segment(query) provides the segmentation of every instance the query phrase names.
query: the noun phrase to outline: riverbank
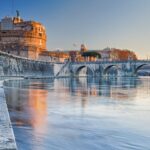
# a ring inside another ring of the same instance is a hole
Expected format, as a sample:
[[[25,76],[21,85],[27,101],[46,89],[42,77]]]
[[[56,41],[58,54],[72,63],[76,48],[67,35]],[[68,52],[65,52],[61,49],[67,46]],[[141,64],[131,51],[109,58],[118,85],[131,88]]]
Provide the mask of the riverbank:
[[[3,82],[5,81],[0,81],[0,150],[8,149],[11,150],[16,150],[17,148],[17,147],[14,134],[13,131],[10,119],[7,106],[6,101],[5,95],[3,87]]]

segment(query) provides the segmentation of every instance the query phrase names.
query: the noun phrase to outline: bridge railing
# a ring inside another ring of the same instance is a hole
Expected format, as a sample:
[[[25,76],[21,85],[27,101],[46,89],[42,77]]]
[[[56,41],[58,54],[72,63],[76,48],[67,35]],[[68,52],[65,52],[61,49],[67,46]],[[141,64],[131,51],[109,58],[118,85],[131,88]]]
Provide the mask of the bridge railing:
[[[85,64],[98,64],[102,63],[100,64],[107,63],[128,63],[126,62],[134,63],[138,63],[139,62],[144,63],[148,63],[146,62],[150,63],[150,60],[144,59],[142,60],[123,60],[125,61],[117,60],[105,60],[91,61],[86,61],[82,62],[78,61],[74,62],[71,63],[79,64],[83,63],[83,64],[87,63]]]

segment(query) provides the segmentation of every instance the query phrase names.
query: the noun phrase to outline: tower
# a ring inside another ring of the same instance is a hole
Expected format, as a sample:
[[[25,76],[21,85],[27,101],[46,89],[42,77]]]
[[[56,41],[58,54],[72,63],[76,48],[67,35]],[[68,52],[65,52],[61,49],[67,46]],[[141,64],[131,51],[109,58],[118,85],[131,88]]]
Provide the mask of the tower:
[[[86,46],[83,44],[81,44],[80,52],[81,51],[82,52],[86,52],[87,50]]]

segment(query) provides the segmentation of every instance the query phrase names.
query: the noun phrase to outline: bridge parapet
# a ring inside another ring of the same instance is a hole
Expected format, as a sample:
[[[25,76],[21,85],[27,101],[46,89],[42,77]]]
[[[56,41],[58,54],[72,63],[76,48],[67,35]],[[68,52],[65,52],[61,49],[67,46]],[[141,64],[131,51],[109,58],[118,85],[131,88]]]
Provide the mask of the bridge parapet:
[[[91,61],[77,62],[72,62],[72,64],[105,64],[110,63],[108,64],[117,63],[150,63],[150,60],[131,60],[123,61],[117,60],[119,61],[116,60],[114,61]]]

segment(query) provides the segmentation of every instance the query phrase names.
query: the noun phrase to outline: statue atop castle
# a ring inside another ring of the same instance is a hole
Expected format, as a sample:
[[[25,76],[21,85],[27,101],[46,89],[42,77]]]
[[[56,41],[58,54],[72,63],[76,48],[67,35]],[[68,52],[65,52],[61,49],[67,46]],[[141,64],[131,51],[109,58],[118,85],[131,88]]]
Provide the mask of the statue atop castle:
[[[16,10],[17,17],[19,18],[20,16],[20,14],[18,10]]]

